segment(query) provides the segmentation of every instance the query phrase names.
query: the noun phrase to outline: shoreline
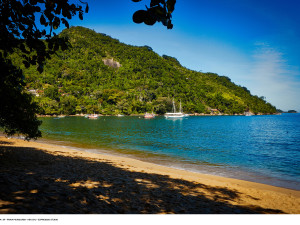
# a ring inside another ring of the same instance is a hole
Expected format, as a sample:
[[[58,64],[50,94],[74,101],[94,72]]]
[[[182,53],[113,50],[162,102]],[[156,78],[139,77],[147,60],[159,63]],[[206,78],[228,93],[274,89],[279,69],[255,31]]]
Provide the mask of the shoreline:
[[[49,144],[54,146],[66,148],[71,149],[77,151],[81,151],[96,154],[128,158],[165,167],[195,173],[233,179],[263,184],[296,191],[300,191],[300,189],[295,182],[290,181],[264,175],[257,172],[252,172],[248,170],[234,170],[226,168],[221,168],[213,166],[192,164],[180,161],[178,161],[174,158],[175,161],[173,161],[168,158],[161,158],[161,156],[147,155],[148,159],[143,155],[138,154],[138,155],[130,153],[123,153],[119,151],[114,148],[101,149],[97,146],[90,146],[82,145],[77,143],[54,140],[50,139],[41,138],[35,142],[43,144]]]
[[[246,116],[243,114],[188,114],[188,116],[194,117],[211,116]],[[65,115],[61,114],[63,115],[39,115],[36,117],[41,118],[59,118],[59,116],[68,117],[85,117],[85,115]],[[131,115],[125,115],[123,116],[134,117],[144,117],[144,115],[142,114],[133,114]],[[254,116],[267,116],[278,115],[282,115],[280,114],[258,114],[256,115],[251,115]],[[118,117],[118,115],[109,115],[95,114],[98,115],[100,117]],[[164,115],[155,115],[158,117],[164,117]]]
[[[186,115],[191,116],[245,116],[245,114],[244,113],[240,114],[233,114],[215,113],[208,113],[210,114],[202,113],[191,113]],[[84,117],[90,114],[81,114],[63,115],[65,114],[52,115],[48,114],[50,115],[37,115],[38,119],[40,116],[41,118],[46,117],[55,118],[61,116],[62,116],[69,117],[67,116],[74,117]],[[251,116],[255,116],[272,115],[280,115],[283,113],[257,113],[259,114],[254,114]],[[118,114],[96,114],[96,115],[105,117],[108,116],[118,116]],[[144,116],[144,114],[131,114],[129,115],[122,115],[125,116],[130,116],[135,117]],[[155,116],[165,116],[162,114],[155,114]],[[282,112],[285,113],[289,113],[287,112]],[[298,113],[297,111],[296,113]]]
[[[22,185],[16,181],[21,175],[24,180],[24,174],[20,171],[25,169],[30,174],[41,174],[45,177],[51,177],[51,186],[64,185],[56,190],[59,199],[63,200],[64,192],[74,191],[84,188],[90,191],[87,195],[93,200],[93,204],[109,205],[116,207],[110,211],[106,208],[94,213],[215,213],[283,213],[300,214],[300,191],[247,181],[198,173],[159,165],[127,157],[79,151],[68,147],[37,142],[29,142],[18,139],[10,139],[0,136],[1,155],[0,160],[9,160],[15,167],[7,168],[10,164],[4,161],[2,171],[9,172],[3,177],[9,181],[9,174],[14,174],[16,178],[10,183]],[[22,213],[25,209],[21,207],[16,209],[15,205],[21,204],[14,194],[22,191],[21,198],[25,198],[22,187],[12,192],[8,181],[5,191],[8,197],[14,195],[14,199],[0,199],[0,213]],[[32,195],[43,194],[39,188],[49,181],[47,180],[39,181],[32,187],[30,175],[24,182],[28,185]],[[52,209],[53,213],[87,213],[90,208],[86,206],[87,212],[81,212],[79,206],[74,208],[70,206],[64,209]],[[104,167],[109,176],[100,177],[102,169],[98,170],[99,174],[94,174],[94,169],[100,167]],[[39,210],[35,208],[30,211],[38,213],[52,213],[47,211],[50,207]],[[37,165],[41,165],[41,168],[32,168],[28,164],[28,160]],[[47,205],[47,198],[41,198],[44,200],[39,205]],[[92,171],[88,168],[88,164],[96,164]],[[47,164],[47,157],[51,158],[52,164]],[[14,162],[11,158],[18,159],[21,163]],[[86,196],[80,195],[75,201]],[[132,203],[123,205],[119,202]],[[102,193],[103,189],[110,193]],[[130,193],[134,190],[139,193]],[[36,198],[30,200],[37,202]],[[55,171],[59,167],[61,171]],[[86,171],[81,169],[87,167]],[[75,172],[71,174],[72,168]],[[109,187],[114,187],[111,191]],[[169,193],[166,197],[164,193]]]

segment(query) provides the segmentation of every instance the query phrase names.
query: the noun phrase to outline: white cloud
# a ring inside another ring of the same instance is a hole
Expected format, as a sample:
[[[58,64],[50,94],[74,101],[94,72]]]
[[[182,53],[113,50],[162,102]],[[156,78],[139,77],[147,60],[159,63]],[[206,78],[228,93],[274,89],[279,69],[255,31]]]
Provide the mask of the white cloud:
[[[261,96],[266,96],[268,102],[270,102],[278,108],[285,110],[292,109],[300,110],[300,83],[296,76],[300,76],[298,68],[292,67],[288,63],[285,59],[285,55],[279,51],[274,48],[270,47],[267,43],[256,43],[256,49],[253,55],[253,62],[251,70],[249,71],[249,75],[248,86],[252,93]]]

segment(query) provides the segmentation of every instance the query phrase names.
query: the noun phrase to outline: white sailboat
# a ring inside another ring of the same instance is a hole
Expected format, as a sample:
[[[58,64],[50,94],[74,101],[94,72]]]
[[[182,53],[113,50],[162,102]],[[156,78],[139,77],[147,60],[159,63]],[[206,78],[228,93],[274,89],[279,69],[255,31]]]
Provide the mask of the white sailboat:
[[[172,111],[174,112],[171,112],[165,113],[165,117],[168,118],[181,118],[185,117],[185,115],[182,111],[181,102],[180,100],[180,108],[179,112],[176,112],[176,109],[174,99],[173,100],[173,109]]]

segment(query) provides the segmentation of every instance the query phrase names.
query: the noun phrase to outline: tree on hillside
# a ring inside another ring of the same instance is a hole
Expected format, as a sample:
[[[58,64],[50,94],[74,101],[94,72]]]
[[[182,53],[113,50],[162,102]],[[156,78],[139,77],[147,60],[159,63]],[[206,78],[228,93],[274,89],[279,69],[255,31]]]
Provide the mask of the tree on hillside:
[[[37,104],[34,103],[31,95],[25,91],[24,77],[22,71],[14,65],[7,56],[14,51],[18,51],[22,56],[24,66],[28,68],[31,65],[36,65],[38,71],[42,73],[44,60],[49,57],[52,53],[60,48],[67,48],[67,40],[57,37],[53,31],[62,24],[69,28],[68,20],[72,19],[73,16],[78,15],[80,19],[83,19],[83,13],[88,11],[88,4],[80,1],[79,4],[70,4],[68,0],[0,0],[0,64],[1,68],[0,87],[0,99],[1,103],[0,112],[0,126],[7,135],[24,134],[26,139],[36,138],[42,136],[38,128],[41,123],[36,116],[38,109]],[[50,38],[53,34],[55,38]]]

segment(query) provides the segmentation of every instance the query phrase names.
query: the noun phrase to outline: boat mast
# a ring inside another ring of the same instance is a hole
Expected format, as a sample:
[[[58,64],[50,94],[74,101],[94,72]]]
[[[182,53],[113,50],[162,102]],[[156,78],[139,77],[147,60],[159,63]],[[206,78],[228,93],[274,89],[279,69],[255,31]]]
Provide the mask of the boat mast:
[[[180,113],[182,113],[182,111],[181,100],[180,101]]]
[[[176,113],[175,102],[174,101],[174,97],[173,99],[173,113]]]

